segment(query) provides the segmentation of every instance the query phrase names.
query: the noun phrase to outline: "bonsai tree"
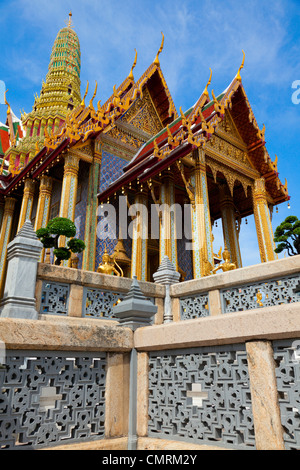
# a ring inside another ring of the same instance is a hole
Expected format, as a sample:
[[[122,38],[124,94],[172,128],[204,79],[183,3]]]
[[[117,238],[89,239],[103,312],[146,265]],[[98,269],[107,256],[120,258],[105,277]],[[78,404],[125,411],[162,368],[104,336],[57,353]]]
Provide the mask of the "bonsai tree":
[[[56,258],[55,264],[60,265],[62,260],[67,260],[71,257],[71,253],[81,253],[85,248],[85,243],[81,240],[74,237],[76,233],[76,228],[74,223],[70,220],[66,218],[60,217],[56,217],[48,222],[47,226],[45,228],[41,228],[36,231],[36,234],[43,244],[44,248],[54,248],[53,252]],[[59,240],[60,236],[70,238],[67,242],[67,247],[59,247]]]
[[[286,249],[289,256],[300,254],[300,220],[295,216],[289,216],[276,228],[274,236],[274,241],[279,244],[275,250],[276,253],[279,253]]]

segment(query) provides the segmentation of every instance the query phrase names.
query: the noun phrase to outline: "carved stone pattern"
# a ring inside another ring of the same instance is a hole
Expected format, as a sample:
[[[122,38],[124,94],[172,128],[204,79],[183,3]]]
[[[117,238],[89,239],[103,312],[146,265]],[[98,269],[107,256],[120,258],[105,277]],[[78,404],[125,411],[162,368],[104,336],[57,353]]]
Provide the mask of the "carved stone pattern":
[[[273,342],[274,355],[276,366],[276,376],[281,418],[282,425],[284,433],[285,450],[300,450],[300,358],[299,354],[300,346],[300,340],[290,339],[292,340],[282,340]]]
[[[41,447],[47,447],[61,443],[66,443],[104,438],[104,431],[105,407],[106,357],[105,353],[94,353],[27,351],[7,351],[5,369],[0,369],[0,386],[1,390],[0,409],[0,449],[25,448],[33,449]],[[56,389],[56,396],[50,409],[42,406],[42,397],[48,389]]]
[[[242,163],[250,167],[250,164],[248,163],[247,154],[246,152],[238,148],[224,140],[214,135],[211,138],[207,144],[207,146],[209,146],[214,149],[218,152],[226,156],[226,157]]]
[[[247,358],[245,349],[243,345],[210,347],[186,350],[151,352],[149,359],[149,407],[148,436],[187,441],[192,441],[198,444],[219,444],[225,446],[244,448],[254,447],[255,443]],[[191,394],[196,387],[201,389],[202,395],[206,398],[200,399],[201,406],[194,406]]]
[[[141,129],[151,135],[154,135],[162,129],[162,125],[153,107],[149,93],[146,88],[143,93],[143,98],[136,100],[135,104],[131,107],[122,119],[123,120],[130,123],[137,128]]]
[[[210,316],[209,307],[209,303],[208,294],[202,294],[197,296],[181,298],[180,301],[180,308],[181,320],[194,319],[201,317]]]
[[[122,293],[107,291],[100,289],[84,288],[84,299],[83,316],[101,319],[117,320],[113,314],[113,306],[117,304],[118,300],[123,300],[126,294]]]
[[[40,313],[43,314],[43,313],[59,315],[68,315],[69,286],[68,284],[64,284],[52,282],[43,282],[42,291]]]
[[[222,290],[221,293],[222,309],[223,313],[227,313],[247,310],[297,302],[300,302],[300,293],[295,293],[295,290],[300,280],[300,274],[292,277],[290,276],[284,278],[269,280],[265,282],[244,285],[237,287]]]
[[[217,182],[217,173],[219,172],[223,174],[226,180],[230,190],[232,196],[234,187],[236,181],[241,183],[243,187],[245,194],[247,194],[248,188],[253,186],[252,180],[249,178],[237,172],[232,168],[226,166],[219,162],[217,162],[213,159],[209,157],[206,157],[206,163],[210,168],[212,172],[215,182]]]
[[[107,135],[122,142],[135,148],[136,149],[140,148],[145,142],[145,141],[138,139],[137,138],[122,131],[121,131],[116,127],[114,127]]]

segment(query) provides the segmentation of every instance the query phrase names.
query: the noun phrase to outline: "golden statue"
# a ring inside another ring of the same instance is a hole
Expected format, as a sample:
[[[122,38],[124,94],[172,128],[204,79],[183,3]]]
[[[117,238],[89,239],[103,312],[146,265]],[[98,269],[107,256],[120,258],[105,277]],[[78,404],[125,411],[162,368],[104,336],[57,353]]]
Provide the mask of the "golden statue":
[[[111,256],[107,253],[106,247],[104,253],[102,257],[102,262],[98,267],[97,272],[103,274],[114,275],[121,276],[120,272],[114,267],[116,263]]]
[[[231,262],[231,256],[229,251],[227,248],[226,244],[225,243],[225,248],[223,254],[223,256],[224,262],[219,264],[218,266],[213,269],[213,274],[214,274],[220,269],[224,270],[222,271],[224,272],[236,269],[236,264]]]

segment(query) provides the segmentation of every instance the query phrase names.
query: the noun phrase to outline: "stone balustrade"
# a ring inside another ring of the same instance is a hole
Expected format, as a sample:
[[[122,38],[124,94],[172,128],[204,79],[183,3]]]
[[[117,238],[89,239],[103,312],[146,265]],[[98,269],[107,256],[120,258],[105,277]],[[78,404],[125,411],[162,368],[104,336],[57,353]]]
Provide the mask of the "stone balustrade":
[[[27,448],[151,449],[250,449],[267,450],[300,449],[300,410],[299,406],[300,374],[300,279],[300,255],[182,283],[166,285],[139,281],[138,299],[143,304],[145,295],[149,312],[157,312],[151,326],[144,322],[131,328],[123,314],[133,312],[138,304],[134,301],[137,288],[130,279],[39,263],[37,268],[36,303],[37,319],[0,317],[0,343],[6,347],[0,377],[3,399],[0,409],[0,449],[23,445]],[[128,296],[117,318],[113,316],[118,302]],[[173,320],[170,316],[170,298]]]

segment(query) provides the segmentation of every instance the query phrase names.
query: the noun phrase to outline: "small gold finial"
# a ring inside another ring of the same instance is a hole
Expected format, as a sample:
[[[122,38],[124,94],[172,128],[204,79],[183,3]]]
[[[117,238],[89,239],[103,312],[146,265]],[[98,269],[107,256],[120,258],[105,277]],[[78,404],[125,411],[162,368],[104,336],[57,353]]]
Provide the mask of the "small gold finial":
[[[208,87],[211,83],[212,74],[212,70],[210,67],[210,76],[204,91],[203,94],[207,96],[208,99],[210,99],[208,91]]]
[[[160,48],[158,52],[154,61],[154,64],[157,66],[161,65],[160,64],[159,60],[159,56],[163,49],[164,43],[164,36],[163,32],[161,32],[162,36],[162,40]]]
[[[67,25],[68,27],[72,27],[72,12],[70,11],[69,15],[69,19],[66,21],[68,21]]]
[[[214,93],[214,90],[212,90],[212,95],[214,103],[217,105],[219,104],[217,99]]]
[[[8,103],[6,98],[6,94],[9,90],[7,89],[4,93],[4,102],[7,106],[8,107],[7,111],[7,115],[9,115],[11,111],[9,103]]]
[[[85,94],[81,103],[81,107],[82,105],[84,108],[85,104],[85,99],[87,95],[89,86],[89,82],[87,80],[87,85]]]
[[[133,70],[135,68],[137,61],[137,51],[135,48],[135,57],[133,65],[132,64],[131,70],[128,77],[130,80],[134,81]]]
[[[243,58],[241,66],[239,68],[238,72],[236,76],[236,79],[241,82],[242,81],[240,73],[241,71],[244,67],[245,58],[245,54],[244,50],[242,50],[243,54]]]

